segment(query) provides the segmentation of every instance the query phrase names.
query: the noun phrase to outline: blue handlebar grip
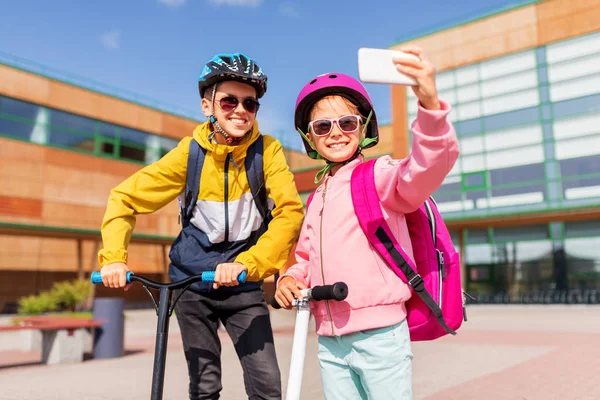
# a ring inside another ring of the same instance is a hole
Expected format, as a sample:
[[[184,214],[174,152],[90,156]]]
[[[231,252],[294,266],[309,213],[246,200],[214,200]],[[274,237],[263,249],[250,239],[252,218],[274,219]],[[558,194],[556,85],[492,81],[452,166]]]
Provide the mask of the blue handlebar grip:
[[[92,283],[95,284],[102,283],[102,279],[101,274],[100,272],[92,272],[91,276],[90,278]],[[127,283],[131,283],[130,276],[131,278],[132,272],[130,271],[126,273],[126,279]]]
[[[101,273],[99,272],[92,272],[91,277],[91,282],[94,284],[102,283]]]
[[[205,282],[214,282],[215,271],[204,271],[206,272],[202,272],[202,281]],[[247,272],[246,271],[242,271],[238,276],[238,282],[243,283],[245,283],[246,279]]]

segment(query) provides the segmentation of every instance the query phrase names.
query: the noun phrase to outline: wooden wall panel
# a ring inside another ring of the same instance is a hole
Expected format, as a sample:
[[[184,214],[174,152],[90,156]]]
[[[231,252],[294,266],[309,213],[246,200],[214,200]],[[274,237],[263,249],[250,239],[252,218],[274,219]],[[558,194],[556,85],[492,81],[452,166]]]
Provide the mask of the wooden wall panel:
[[[405,43],[396,45],[391,48],[396,49],[406,44],[413,44],[422,47],[439,71],[450,69],[502,55],[508,52],[518,51],[534,47],[538,45],[536,9],[533,5],[530,5],[463,25],[416,39]]]
[[[49,96],[50,90],[49,80],[43,77],[16,69],[14,69],[4,65],[0,65],[0,93],[7,96],[35,103],[47,104]]]
[[[40,260],[39,253],[42,239],[33,237],[20,237],[5,235],[0,235],[0,269],[5,270],[34,270],[38,269]]]
[[[163,135],[171,137],[177,139],[181,139],[187,136],[191,136],[194,130],[200,123],[195,121],[185,120],[184,119],[167,114],[163,114]]]
[[[30,199],[19,197],[0,196],[0,216],[11,215],[23,216],[33,218],[41,218],[42,201],[35,199]]]
[[[600,0],[557,0],[540,3],[536,6],[538,18],[538,32],[540,44],[547,44],[572,37],[589,33],[600,30]]]

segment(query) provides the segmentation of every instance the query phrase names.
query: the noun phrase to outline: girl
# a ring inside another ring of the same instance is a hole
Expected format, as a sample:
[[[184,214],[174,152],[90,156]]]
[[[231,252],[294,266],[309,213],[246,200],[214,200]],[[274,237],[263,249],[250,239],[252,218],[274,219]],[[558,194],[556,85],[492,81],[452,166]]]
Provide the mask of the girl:
[[[295,124],[302,136],[309,157],[326,160],[326,165],[317,175],[315,182],[321,182],[306,214],[296,252],[296,262],[278,281],[275,298],[282,307],[290,308],[293,299],[302,297],[299,289],[342,281],[348,285],[348,297],[343,302],[327,301],[314,302],[311,307],[319,337],[318,358],[320,362],[323,388],[326,399],[358,398],[365,399],[412,399],[411,347],[404,303],[411,297],[411,290],[385,263],[371,247],[355,216],[350,193],[350,180],[353,169],[363,161],[362,149],[375,145],[378,140],[378,127],[375,113],[365,87],[348,75],[328,73],[311,80],[302,90],[296,103]],[[380,157],[375,164],[376,187],[387,222],[406,253],[412,258],[413,254],[404,214],[415,211],[441,184],[457,159],[459,152],[455,131],[447,118],[451,106],[438,98],[435,82],[435,69],[419,47],[405,47],[403,51],[417,56],[418,60],[399,58],[394,59],[397,70],[415,78],[417,84],[411,88],[418,98],[418,115],[412,126],[413,139],[411,155],[401,161],[387,156]]]

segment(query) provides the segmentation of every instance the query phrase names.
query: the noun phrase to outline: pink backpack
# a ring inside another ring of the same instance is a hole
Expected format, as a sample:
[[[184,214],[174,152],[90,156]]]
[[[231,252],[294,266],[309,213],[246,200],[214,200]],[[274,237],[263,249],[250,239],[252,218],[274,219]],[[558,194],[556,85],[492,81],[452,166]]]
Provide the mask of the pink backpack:
[[[409,284],[418,296],[413,296],[406,304],[409,329],[412,341],[423,341],[436,339],[449,333],[455,335],[464,318],[464,306],[461,285],[460,260],[447,229],[434,201],[430,198],[417,210],[405,216],[413,248],[415,262],[404,252],[391,232],[384,218],[375,185],[374,174],[375,158],[356,167],[352,174],[351,183],[351,193],[355,211],[361,227],[371,244],[396,274],[405,282]],[[312,198],[313,192],[307,202],[307,208]]]

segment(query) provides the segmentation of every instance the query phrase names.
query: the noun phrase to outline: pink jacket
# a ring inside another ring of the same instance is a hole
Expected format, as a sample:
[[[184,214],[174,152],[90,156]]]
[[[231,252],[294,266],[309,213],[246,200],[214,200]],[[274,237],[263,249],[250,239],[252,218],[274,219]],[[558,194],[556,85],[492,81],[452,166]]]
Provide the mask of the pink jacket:
[[[306,214],[296,251],[296,264],[292,266],[280,278],[290,276],[305,283],[308,287],[342,281],[348,285],[348,295],[345,301],[315,301],[311,303],[311,311],[315,318],[317,334],[326,336],[341,335],[363,330],[393,325],[405,319],[406,315],[405,303],[411,296],[411,288],[401,281],[370,246],[354,213],[350,191],[350,180],[353,169],[364,161],[359,157],[339,169],[333,176],[327,176],[322,184],[318,187]],[[392,231],[407,254],[412,257],[412,249],[404,214],[414,211],[434,192],[438,189],[458,158],[459,152],[455,130],[446,117],[452,108],[443,101],[441,111],[429,111],[419,106],[417,117],[412,126],[413,141],[411,154],[403,160],[394,160],[387,156],[380,157],[375,164],[376,185],[384,214]]]

